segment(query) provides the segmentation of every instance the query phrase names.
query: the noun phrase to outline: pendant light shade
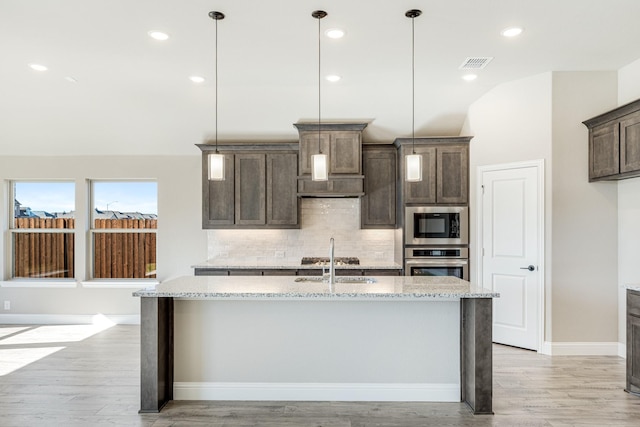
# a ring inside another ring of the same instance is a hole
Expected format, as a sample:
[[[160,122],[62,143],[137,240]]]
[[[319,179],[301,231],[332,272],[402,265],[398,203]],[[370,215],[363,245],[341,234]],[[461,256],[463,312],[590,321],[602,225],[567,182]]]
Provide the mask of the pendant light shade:
[[[311,156],[312,162],[312,181],[328,181],[328,155],[319,153],[321,154],[315,154]]]
[[[225,180],[225,170],[224,166],[225,162],[225,155],[218,153],[213,154],[208,154],[208,179],[211,181],[221,181]]]
[[[312,13],[312,17],[318,19],[318,154],[311,155],[312,181],[328,181],[328,155],[322,153],[321,140],[321,60],[321,31],[320,20],[328,15],[326,12],[321,10],[317,10]]]
[[[207,15],[215,21],[215,154],[208,154],[208,179],[211,181],[221,181],[225,180],[225,155],[218,153],[218,21],[224,19],[225,15],[223,13],[216,11],[212,11]]]
[[[405,167],[406,175],[405,179],[409,182],[417,182],[422,180],[422,155],[417,154],[405,155]]]
[[[417,182],[422,181],[422,155],[416,154],[415,149],[415,38],[414,19],[422,14],[421,10],[413,9],[405,13],[406,17],[411,18],[412,26],[412,39],[411,43],[412,55],[412,154],[406,155],[405,162],[405,180],[408,182]]]

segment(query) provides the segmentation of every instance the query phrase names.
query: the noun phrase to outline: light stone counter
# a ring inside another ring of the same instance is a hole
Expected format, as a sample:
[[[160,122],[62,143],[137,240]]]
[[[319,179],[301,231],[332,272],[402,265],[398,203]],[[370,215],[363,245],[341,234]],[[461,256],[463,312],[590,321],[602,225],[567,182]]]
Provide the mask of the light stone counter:
[[[392,300],[484,298],[499,297],[499,294],[486,289],[480,288],[473,284],[455,277],[383,276],[374,277],[375,283],[353,283],[348,281],[335,283],[332,287],[327,283],[322,282],[304,281],[305,277],[282,276],[185,276],[163,282],[155,286],[134,292],[133,296],[157,298],[216,299],[222,300],[243,299],[295,300],[300,299],[325,300],[359,299]],[[342,277],[338,276],[338,280],[349,280],[354,278],[348,276]]]

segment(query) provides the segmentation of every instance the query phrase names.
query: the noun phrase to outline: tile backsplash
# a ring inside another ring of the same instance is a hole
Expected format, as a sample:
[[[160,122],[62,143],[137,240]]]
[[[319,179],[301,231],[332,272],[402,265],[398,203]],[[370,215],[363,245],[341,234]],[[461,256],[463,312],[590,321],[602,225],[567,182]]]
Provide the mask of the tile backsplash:
[[[335,238],[335,256],[356,256],[362,259],[394,262],[394,229],[360,229],[360,198],[302,198],[301,203],[301,229],[249,230],[208,230],[208,259],[226,258],[230,261],[254,262],[279,260],[298,264],[303,256],[328,256],[330,236]]]

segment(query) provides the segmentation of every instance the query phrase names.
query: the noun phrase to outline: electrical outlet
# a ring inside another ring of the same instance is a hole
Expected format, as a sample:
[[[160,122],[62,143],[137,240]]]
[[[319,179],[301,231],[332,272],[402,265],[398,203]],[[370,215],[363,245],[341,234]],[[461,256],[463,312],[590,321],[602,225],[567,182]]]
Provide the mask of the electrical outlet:
[[[275,253],[275,257],[278,258],[284,258],[285,256],[285,251],[276,250]]]
[[[10,301],[6,300],[8,301],[4,301],[4,310],[10,310]]]

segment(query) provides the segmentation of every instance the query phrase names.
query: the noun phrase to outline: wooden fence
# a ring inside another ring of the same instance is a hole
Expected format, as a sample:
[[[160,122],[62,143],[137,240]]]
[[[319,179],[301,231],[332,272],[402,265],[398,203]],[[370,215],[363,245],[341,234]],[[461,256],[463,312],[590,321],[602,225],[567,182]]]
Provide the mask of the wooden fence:
[[[156,278],[156,233],[128,232],[93,232],[94,278]],[[14,277],[74,277],[74,233],[56,232],[42,232],[35,233],[14,233],[14,248],[15,254]],[[16,218],[16,228],[25,229],[73,229],[75,224],[72,218],[43,219],[37,218]],[[157,220],[130,219],[96,219],[94,229],[157,229]]]
[[[40,232],[36,233],[14,233],[14,277],[21,278],[63,278],[74,277],[74,233],[54,232]],[[74,229],[74,218],[43,219],[39,218],[16,218],[16,228],[25,229]]]
[[[156,233],[122,232],[112,233],[94,232],[94,278],[156,278]],[[157,229],[157,223],[156,219],[95,219],[95,229]]]

